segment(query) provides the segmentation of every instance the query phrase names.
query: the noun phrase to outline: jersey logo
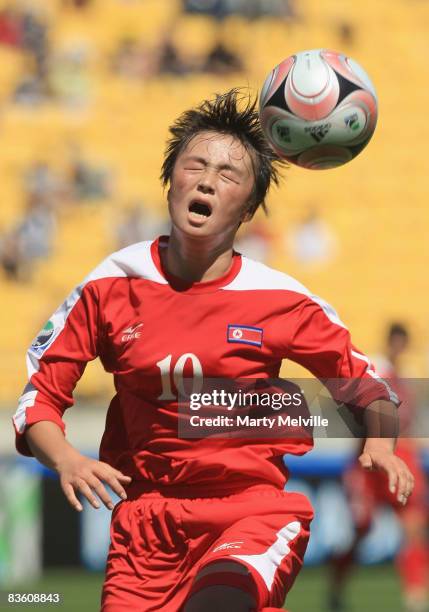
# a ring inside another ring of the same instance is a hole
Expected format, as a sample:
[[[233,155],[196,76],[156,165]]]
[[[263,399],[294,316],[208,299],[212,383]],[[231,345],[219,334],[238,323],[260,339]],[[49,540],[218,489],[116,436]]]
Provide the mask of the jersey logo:
[[[141,332],[136,330],[143,326],[143,323],[136,324],[138,325],[128,327],[127,329],[123,330],[122,335],[123,333],[122,338],[121,337],[122,342],[127,342],[131,340],[137,339],[141,337]]]
[[[39,357],[43,354],[46,349],[51,345],[55,338],[55,328],[53,322],[50,320],[48,320],[44,327],[33,341],[30,350]]]
[[[232,324],[229,324],[227,330],[227,341],[230,343],[240,343],[247,344],[255,346],[262,347],[263,335],[263,329],[256,327]]]
[[[234,542],[229,542],[222,544],[218,546],[212,550],[213,553],[224,550],[231,549],[238,549],[242,547],[240,545],[244,543],[244,541],[236,541]]]

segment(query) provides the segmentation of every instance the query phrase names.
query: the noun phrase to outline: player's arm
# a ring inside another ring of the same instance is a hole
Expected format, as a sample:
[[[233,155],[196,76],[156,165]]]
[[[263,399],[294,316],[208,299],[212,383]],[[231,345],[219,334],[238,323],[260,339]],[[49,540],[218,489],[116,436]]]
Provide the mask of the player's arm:
[[[27,355],[29,380],[20,399],[18,408],[13,419],[16,435],[16,446],[19,453],[29,456],[33,455],[44,464],[58,472],[63,490],[67,498],[76,509],[82,509],[76,495],[81,492],[96,508],[98,504],[94,491],[109,508],[112,502],[102,482],[109,484],[118,495],[123,496],[125,492],[122,486],[131,480],[107,464],[83,456],[66,441],[63,415],[66,409],[73,405],[73,391],[85,368],[86,364],[100,353],[103,341],[103,326],[97,289],[94,283],[87,282],[76,289],[55,313],[29,349]]]
[[[59,475],[61,487],[68,501],[76,510],[81,511],[83,507],[77,497],[78,492],[86,497],[94,508],[101,507],[94,493],[94,491],[107,508],[113,510],[113,503],[103,483],[107,483],[123,500],[127,497],[123,485],[129,483],[131,479],[107,464],[84,456],[67,441],[60,427],[51,421],[40,421],[28,427],[25,435],[27,443],[33,455],[44,465],[56,471]]]
[[[398,399],[387,384],[378,376],[368,358],[352,344],[349,332],[332,307],[314,296],[303,297],[289,317],[287,331],[283,332],[285,357],[298,363],[306,368],[327,385],[335,400],[353,405],[358,409],[362,409],[366,431],[366,441],[360,459],[361,465],[367,469],[382,469],[388,474],[390,489],[395,492],[399,501],[404,504],[413,487],[413,476],[404,462],[394,455],[398,424],[397,407]]]
[[[411,494],[414,486],[414,477],[404,462],[394,454],[398,425],[397,407],[391,401],[379,400],[370,404],[366,409],[364,415],[367,436],[359,461],[362,467],[367,470],[380,469],[386,472],[389,480],[389,489],[392,494],[396,492],[397,500],[404,505]]]

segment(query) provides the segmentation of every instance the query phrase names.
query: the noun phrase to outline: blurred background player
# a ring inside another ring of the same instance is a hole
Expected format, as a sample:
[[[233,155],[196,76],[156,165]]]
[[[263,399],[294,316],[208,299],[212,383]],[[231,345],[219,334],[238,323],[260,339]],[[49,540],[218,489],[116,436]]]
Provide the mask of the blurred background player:
[[[405,461],[413,473],[415,480],[415,488],[407,506],[400,506],[385,486],[385,477],[381,473],[362,470],[358,464],[351,466],[345,473],[343,477],[354,524],[355,534],[349,550],[332,559],[330,592],[330,609],[334,612],[339,612],[347,609],[345,591],[354,564],[358,546],[371,527],[375,512],[381,505],[386,504],[392,507],[398,516],[403,532],[403,539],[401,548],[396,558],[396,566],[402,582],[404,612],[420,612],[428,610],[429,562],[429,543],[427,535],[428,517],[428,491],[418,443],[414,438],[416,434],[412,429],[413,418],[416,409],[413,391],[407,379],[401,377],[401,358],[409,346],[409,333],[407,327],[401,323],[395,322],[389,326],[385,339],[384,354],[373,358],[378,371],[401,397],[402,403],[399,409],[400,427],[400,436],[394,453]]]

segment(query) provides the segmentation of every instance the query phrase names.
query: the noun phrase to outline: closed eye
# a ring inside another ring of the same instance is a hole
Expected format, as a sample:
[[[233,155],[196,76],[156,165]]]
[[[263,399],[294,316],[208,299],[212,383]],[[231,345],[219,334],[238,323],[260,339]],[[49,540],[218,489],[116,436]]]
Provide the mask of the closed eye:
[[[225,174],[221,174],[222,179],[223,179],[229,182],[233,182],[237,184],[238,184],[238,182],[233,176]]]

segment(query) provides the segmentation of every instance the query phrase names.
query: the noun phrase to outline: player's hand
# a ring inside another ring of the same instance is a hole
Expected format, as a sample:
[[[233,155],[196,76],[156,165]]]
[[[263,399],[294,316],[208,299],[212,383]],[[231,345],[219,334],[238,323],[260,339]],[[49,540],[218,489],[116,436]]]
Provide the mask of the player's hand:
[[[386,472],[388,477],[389,489],[392,494],[396,494],[397,500],[403,505],[405,505],[414,488],[414,478],[406,463],[391,451],[383,448],[377,448],[375,441],[367,441],[362,453],[358,459],[363,469],[370,470],[378,469]]]
[[[108,484],[113,491],[120,497],[125,500],[127,496],[123,485],[128,485],[132,479],[106,463],[89,458],[82,455],[76,451],[64,457],[64,459],[56,465],[56,469],[60,477],[60,481],[62,489],[69,503],[78,511],[82,511],[82,506],[77,497],[78,493],[84,496],[94,508],[100,508],[100,503],[96,496],[101,500],[108,509],[112,510],[114,505],[103,483]]]

